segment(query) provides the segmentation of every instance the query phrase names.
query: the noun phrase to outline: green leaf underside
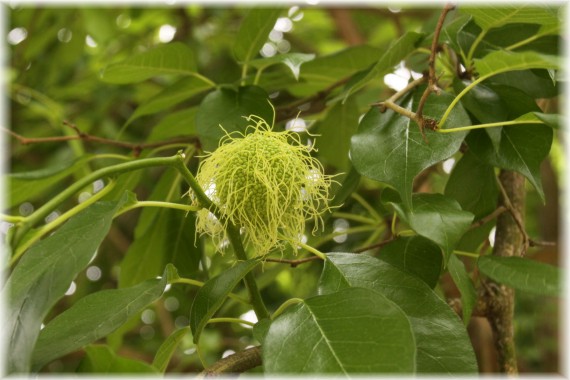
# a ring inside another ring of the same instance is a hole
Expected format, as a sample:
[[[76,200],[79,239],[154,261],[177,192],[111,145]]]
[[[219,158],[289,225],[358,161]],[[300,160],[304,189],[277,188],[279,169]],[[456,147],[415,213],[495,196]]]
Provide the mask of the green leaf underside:
[[[268,100],[268,97],[264,90],[259,87],[253,86],[248,86],[244,87],[240,87],[236,90],[231,88],[221,88],[208,94],[203,100],[196,115],[196,126],[198,135],[205,151],[214,151],[218,146],[219,141],[225,134],[224,130],[229,133],[236,131],[245,132],[246,127],[251,124],[243,118],[253,114],[260,116],[271,126],[273,118],[273,110]]]
[[[480,272],[498,282],[516,289],[536,294],[556,297],[561,295],[560,269],[556,267],[529,259],[517,257],[507,257],[483,256],[478,259],[477,264]]]
[[[194,299],[190,312],[190,325],[193,335],[194,343],[197,343],[204,327],[210,319],[221,306],[228,295],[233,289],[244,277],[249,272],[259,263],[259,259],[250,259],[250,260],[239,262],[221,274],[207,281],[198,291]]]
[[[182,79],[166,88],[158,94],[154,96],[138,107],[125,124],[126,126],[136,119],[142,116],[156,113],[171,107],[200,93],[207,90],[213,86],[209,83],[207,83],[202,80],[195,77],[182,78]]]
[[[157,277],[162,273],[167,263],[173,263],[184,276],[191,274],[197,269],[200,257],[198,243],[195,246],[194,215],[186,216],[185,211],[161,208],[149,207],[142,210],[135,232],[135,238],[126,253],[121,263],[121,270],[119,276],[119,287],[129,287],[148,279]],[[155,186],[153,192],[147,199],[151,200],[177,202],[181,202],[181,192],[179,182],[174,182],[181,177],[175,169],[167,169]]]
[[[72,161],[63,161],[54,166],[39,170],[17,173],[7,174],[3,177],[9,190],[9,195],[6,199],[6,206],[9,208],[15,207],[24,202],[32,202],[37,198],[47,193],[52,188],[68,176],[74,173],[90,159],[91,155],[85,155]]]
[[[92,345],[85,348],[86,355],[81,362],[77,370],[80,373],[115,373],[120,374],[139,373],[156,374],[156,370],[151,366],[144,362],[122,357],[115,354],[108,346],[102,345]]]
[[[382,294],[395,303],[402,309],[409,319],[414,333],[417,350],[417,373],[477,373],[477,365],[474,353],[468,336],[463,325],[458,317],[444,301],[422,281],[398,269],[387,263],[369,256],[344,253],[328,253],[320,283],[319,290],[320,294],[328,294],[350,286],[368,288]]]
[[[357,105],[354,101],[349,99],[345,104],[337,103],[330,109],[325,118],[318,123],[318,133],[320,136],[316,138],[315,142],[320,156],[328,163],[344,171],[349,166],[349,158],[348,154],[350,147],[350,139],[357,129],[360,113]]]
[[[60,228],[51,235],[32,246],[24,255],[14,269],[3,291],[7,304],[6,330],[11,332],[8,341],[7,372],[25,372],[29,370],[32,352],[40,331],[41,323],[54,304],[65,294],[76,275],[85,268],[96,253],[97,248],[109,230],[114,213],[121,207],[122,202],[97,202],[71,218]]]
[[[402,60],[415,49],[416,45],[423,37],[423,35],[415,32],[408,32],[392,43],[376,63],[357,81],[345,89],[343,93],[343,101],[345,101],[348,97],[373,80],[378,78],[388,73]]]
[[[83,297],[70,308],[53,319],[41,332],[36,345],[33,356],[33,368],[39,369],[51,361],[108,335],[161,296],[167,283],[167,273],[165,272],[161,279],[151,279],[130,288],[103,290]]]
[[[499,167],[503,169],[516,171],[524,175],[536,189],[541,199],[544,201],[544,193],[540,176],[540,165],[543,160],[549,153],[553,137],[553,132],[551,128],[544,125],[536,124],[520,125],[503,127],[501,131],[501,137],[498,151],[495,150],[487,134],[482,131],[475,130],[470,133],[466,140],[469,147],[479,159],[493,166]]]
[[[288,68],[289,68],[294,77],[298,80],[299,78],[301,66],[304,63],[314,59],[315,55],[314,54],[292,53],[282,54],[276,55],[272,57],[254,60],[250,62],[250,65],[258,69],[264,69],[271,66],[278,64],[282,64]]]
[[[336,373],[340,374],[373,373],[413,373],[415,368],[415,345],[409,322],[401,310],[384,296],[368,289],[358,288],[347,288],[334,293],[308,298],[301,304],[291,307],[273,321],[265,338],[263,347],[264,369],[267,374],[301,373]]]
[[[237,61],[246,64],[254,59],[258,54],[264,44],[267,40],[269,34],[283,10],[280,8],[257,8],[251,10],[243,20],[236,37],[235,43],[233,49],[234,55]]]
[[[166,116],[157,124],[153,128],[147,140],[149,142],[164,141],[173,138],[183,136],[194,135],[196,131],[195,119],[198,108],[196,107],[190,108],[175,112],[170,113]]]
[[[123,61],[109,65],[101,74],[101,79],[106,82],[118,84],[136,83],[158,75],[168,74],[181,75],[192,75],[196,73],[196,66],[194,54],[188,46],[179,42],[175,42],[167,44],[161,45],[150,50],[133,56]]]
[[[429,144],[425,144],[418,126],[409,119],[390,110],[381,113],[378,107],[374,107],[361,120],[358,131],[351,139],[351,156],[353,165],[362,175],[378,181],[386,183],[395,188],[400,194],[406,207],[411,208],[411,200],[413,180],[422,170],[453,155],[459,148],[467,132],[451,133],[447,134],[425,131]],[[443,93],[441,95],[429,97],[424,109],[424,116],[439,119],[453,98],[451,94]],[[471,125],[468,115],[459,103],[451,113],[446,124],[447,128]],[[417,103],[422,93],[421,89],[414,93],[414,100],[413,105],[408,96],[400,105],[408,110],[417,108]]]
[[[438,244],[444,250],[446,262],[458,241],[470,226],[473,220],[474,216],[469,212],[462,210],[458,202],[453,199],[440,194],[434,194],[420,193],[412,195],[412,208],[411,210],[399,204],[391,202],[390,203],[401,218],[418,234]]]
[[[186,326],[175,331],[162,343],[156,354],[152,364],[159,372],[164,373],[169,363],[171,358],[179,344],[186,335],[190,330],[190,326]]]
[[[427,284],[430,288],[434,288],[439,279],[443,263],[443,258],[441,248],[429,240],[419,236],[405,237],[399,238],[383,247],[378,255],[378,258],[411,275],[418,277]]]
[[[477,294],[473,283],[468,273],[467,272],[463,263],[457,256],[451,255],[448,262],[448,268],[451,276],[461,295],[462,315],[464,324],[467,326],[470,320],[472,312],[477,300]]]
[[[462,12],[472,15],[478,25],[484,30],[488,30],[492,28],[496,28],[511,23],[523,23],[538,24],[553,32],[555,32],[559,26],[558,16],[556,10],[543,6],[534,6],[527,4],[518,4],[511,6],[507,5],[495,6],[488,6],[473,8],[469,7],[461,8]]]
[[[485,77],[509,71],[513,71],[531,69],[555,69],[559,68],[560,64],[558,57],[529,51],[521,52],[511,52],[503,50],[499,50],[490,53],[482,58],[475,61],[475,68],[480,77]]]
[[[494,168],[490,165],[478,159],[471,151],[467,151],[455,165],[452,171],[445,188],[445,195],[455,199],[459,204],[463,210],[470,212],[475,215],[475,219],[480,219],[494,211],[497,206],[497,199],[499,191],[495,178]]]

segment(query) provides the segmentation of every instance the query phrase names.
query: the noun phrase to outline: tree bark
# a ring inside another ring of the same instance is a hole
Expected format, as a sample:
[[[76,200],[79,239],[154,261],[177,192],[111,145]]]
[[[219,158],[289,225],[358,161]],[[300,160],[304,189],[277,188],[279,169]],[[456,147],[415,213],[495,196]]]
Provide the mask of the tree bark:
[[[482,297],[487,306],[487,317],[493,331],[495,344],[499,357],[499,365],[500,371],[507,374],[514,375],[518,373],[515,349],[513,325],[514,305],[514,290],[485,277],[482,281]],[[523,234],[510,212],[505,212],[498,217],[497,222],[493,255],[506,257],[513,256],[520,256],[523,245]],[[520,174],[512,171],[502,170],[499,176],[499,180],[505,190],[513,209],[512,211],[518,215],[522,223],[524,223],[525,195],[525,178]],[[499,206],[506,206],[508,202],[502,196],[499,202]]]

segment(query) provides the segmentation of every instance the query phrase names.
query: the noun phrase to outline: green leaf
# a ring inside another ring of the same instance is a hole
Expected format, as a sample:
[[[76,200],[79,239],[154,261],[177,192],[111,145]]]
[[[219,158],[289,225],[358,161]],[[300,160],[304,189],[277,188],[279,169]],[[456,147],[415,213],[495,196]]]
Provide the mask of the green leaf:
[[[382,53],[380,49],[367,45],[360,45],[347,48],[338,52],[329,55],[319,56],[313,60],[303,64],[303,69],[300,74],[302,82],[288,87],[288,90],[295,96],[302,97],[321,90],[336,82],[340,79],[349,77],[357,71],[365,69],[379,60]]]
[[[236,90],[231,88],[221,88],[208,94],[203,100],[198,110],[196,117],[196,123],[197,131],[205,151],[214,151],[218,146],[218,142],[225,134],[224,130],[229,133],[236,131],[245,132],[246,127],[251,123],[243,118],[253,114],[260,116],[271,126],[274,112],[269,102],[268,97],[264,90],[259,87],[253,86],[248,86],[244,87],[240,87]]]
[[[429,240],[419,236],[399,238],[381,248],[378,258],[409,274],[417,277],[426,283],[430,288],[434,288],[438,281],[442,269],[443,261],[442,252],[440,248]]]
[[[540,295],[552,296],[556,297],[561,295],[562,291],[560,279],[560,269],[553,266],[528,259],[516,257],[481,256],[477,261],[479,271],[495,281],[516,289]]]
[[[259,70],[263,70],[273,65],[280,64],[284,65],[290,69],[295,79],[299,79],[300,72],[300,68],[302,64],[311,60],[315,58],[315,54],[291,53],[284,54],[279,54],[271,57],[254,60],[250,62],[250,66],[257,68]]]
[[[155,369],[147,363],[140,361],[122,357],[117,355],[106,345],[92,345],[85,348],[86,355],[81,362],[77,370],[80,373],[112,373],[121,374],[140,373],[155,374],[157,373]]]
[[[207,281],[198,291],[193,302],[190,313],[190,326],[192,330],[194,343],[197,343],[204,327],[210,319],[221,306],[228,295],[233,289],[243,278],[248,273],[259,263],[259,259],[250,259],[250,260],[239,262],[235,265],[217,276]]]
[[[70,219],[51,235],[32,246],[22,257],[14,269],[3,291],[7,304],[6,331],[10,331],[8,345],[7,372],[28,372],[33,348],[40,331],[40,327],[44,318],[55,303],[63,296],[78,273],[84,269],[95,255],[99,245],[108,232],[114,214],[121,206],[122,202],[96,202]]]
[[[277,20],[283,9],[279,8],[256,8],[249,11],[249,12],[243,20],[237,35],[233,49],[234,55],[237,61],[243,64],[247,64],[255,58],[268,38],[269,33],[274,27]]]
[[[553,137],[553,132],[551,128],[544,125],[536,124],[524,124],[520,125],[503,127],[501,131],[501,137],[499,150],[495,151],[489,138],[483,131],[473,130],[466,139],[467,144],[474,154],[481,160],[491,165],[504,169],[517,171],[524,175],[536,189],[541,199],[544,201],[544,193],[540,177],[540,165],[543,160],[549,153]]]
[[[195,77],[188,77],[180,80],[162,91],[138,107],[125,124],[126,126],[136,119],[142,116],[156,113],[173,106],[202,92],[211,88],[213,84],[204,82],[203,80]]]
[[[196,106],[179,111],[170,113],[166,116],[157,124],[153,127],[152,131],[147,139],[148,142],[158,141],[162,141],[176,137],[183,136],[192,135],[196,133],[195,119],[198,108]]]
[[[552,128],[559,129],[560,123],[560,115],[556,114],[547,114],[539,112],[531,112],[524,114],[514,120],[517,121],[541,122],[548,126]]]
[[[475,60],[475,68],[480,77],[487,77],[499,74],[504,72],[531,69],[557,69],[561,66],[558,57],[554,56],[536,53],[531,51],[519,52],[511,52],[504,50],[499,50],[488,54],[482,58]]]
[[[467,111],[471,113],[481,123],[491,123],[508,120],[508,110],[501,97],[491,88],[482,84],[478,84],[464,95],[461,99],[461,102]],[[500,142],[500,128],[487,128],[484,130],[488,133],[495,148],[498,149]],[[456,80],[454,83],[454,88],[457,93],[461,92],[469,83]]]
[[[82,17],[81,22],[85,29],[85,30],[98,44],[107,45],[110,40],[116,37],[117,33],[117,25],[114,21],[114,16],[110,13],[111,9],[106,9],[101,7],[91,8],[80,7],[78,10]]]
[[[455,165],[450,175],[445,188],[445,195],[455,199],[464,211],[472,212],[477,220],[493,212],[496,208],[499,191],[497,186],[495,172],[492,166],[477,158],[471,151],[467,151]]]
[[[350,147],[350,139],[357,129],[360,115],[357,104],[353,100],[349,100],[343,104],[339,102],[332,106],[324,119],[318,122],[318,133],[320,136],[315,140],[319,155],[325,162],[341,170],[346,170],[350,163],[348,154]]]
[[[288,373],[305,374],[309,373],[322,374],[398,373],[411,374],[415,371],[416,348],[408,319],[396,305],[384,296],[368,289],[360,288],[348,288],[336,292],[307,299],[302,303],[288,309],[272,322],[262,347],[264,371],[268,374],[281,374]]]
[[[161,278],[148,280],[130,288],[104,290],[84,296],[70,308],[57,316],[45,326],[41,332],[34,350],[32,362],[34,369],[38,370],[51,361],[108,335],[161,296],[167,284],[167,271]]]
[[[264,318],[257,322],[254,326],[252,330],[253,335],[256,340],[260,343],[263,344],[264,341],[272,321],[268,318]]]
[[[556,9],[543,6],[533,6],[529,4],[519,4],[515,5],[488,6],[482,7],[462,7],[460,11],[472,15],[478,25],[485,31],[490,29],[495,28],[511,23],[520,23],[539,24],[553,32],[558,29],[559,23]]]
[[[412,208],[410,209],[394,202],[390,202],[400,217],[418,234],[438,244],[443,250],[445,254],[446,262],[460,238],[465,233],[472,223],[474,216],[472,213],[463,210],[457,201],[441,194],[415,193],[412,197]]]
[[[119,276],[119,287],[129,287],[148,279],[154,278],[162,273],[167,263],[173,263],[183,275],[190,275],[197,269],[199,261],[199,247],[194,245],[195,239],[194,215],[186,217],[184,211],[171,209],[147,207],[142,211],[135,231],[135,238],[126,253],[121,263],[121,270]],[[153,200],[176,202],[181,202],[180,174],[174,169],[167,169],[155,186],[153,192],[148,199]]]
[[[160,373],[164,373],[169,363],[171,358],[175,351],[177,347],[182,340],[190,330],[190,326],[186,326],[175,331],[162,343],[156,354],[152,364]]]
[[[343,93],[343,103],[351,95],[367,84],[371,81],[380,77],[392,71],[395,66],[414,50],[419,42],[423,38],[423,34],[412,32],[408,32],[392,43],[380,58],[370,69],[366,70],[362,77],[360,78],[354,83],[346,88]]]
[[[428,167],[453,155],[459,148],[466,134],[461,132],[449,134],[437,133],[427,130],[426,134],[429,144],[425,144],[418,126],[409,119],[390,110],[383,113],[375,106],[361,120],[358,131],[351,139],[351,157],[353,165],[362,175],[381,182],[389,184],[399,192],[406,206],[411,208],[411,199],[413,180],[420,172]],[[424,115],[439,120],[454,97],[446,92],[440,95],[429,97],[424,109]],[[446,124],[455,127],[471,125],[471,121],[462,107],[458,104],[454,107]],[[422,93],[421,89],[415,92],[413,105],[408,97],[400,105],[409,110],[416,109]]]
[[[65,178],[69,176],[81,168],[92,156],[90,155],[85,155],[72,161],[62,161],[50,167],[38,170],[26,172],[6,174],[4,177],[9,190],[9,195],[6,200],[6,206],[9,208],[15,207],[24,202],[31,202],[48,193],[54,186],[58,184]]]
[[[486,81],[486,84],[491,85],[496,89],[497,85],[518,89],[522,91],[534,99],[543,98],[550,98],[558,95],[561,91],[559,87],[554,84],[547,74],[547,70],[530,69],[528,70],[523,70],[506,72],[492,77]]]
[[[417,373],[447,374],[468,373],[477,373],[477,365],[474,353],[467,333],[459,318],[443,300],[421,280],[402,271],[385,262],[363,254],[328,253],[320,282],[319,290],[320,294],[332,293],[347,286],[368,288],[382,294],[399,306],[407,316],[410,321],[415,338],[417,350]]]
[[[101,75],[101,79],[105,82],[119,84],[136,83],[158,75],[168,74],[181,75],[192,75],[196,73],[196,66],[194,54],[188,46],[179,42],[164,44],[154,48],[146,52],[137,54],[121,62],[117,63],[111,64],[105,68]]]
[[[461,295],[462,311],[463,322],[467,326],[469,323],[473,309],[477,301],[477,296],[475,288],[471,279],[465,268],[463,263],[456,255],[451,255],[448,262],[448,268],[451,276]]]

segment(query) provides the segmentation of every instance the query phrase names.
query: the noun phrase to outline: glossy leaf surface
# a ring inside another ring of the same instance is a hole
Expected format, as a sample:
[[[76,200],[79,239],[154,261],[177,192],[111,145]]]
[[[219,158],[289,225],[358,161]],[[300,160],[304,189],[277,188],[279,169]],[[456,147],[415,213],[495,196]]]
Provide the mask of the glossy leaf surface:
[[[466,134],[462,132],[445,134],[425,131],[429,144],[424,141],[418,126],[408,118],[389,110],[383,113],[375,106],[364,117],[361,121],[357,132],[351,139],[351,156],[354,167],[363,175],[372,179],[389,184],[399,192],[405,206],[411,207],[411,197],[413,180],[421,171],[430,166],[453,155],[459,148]],[[453,99],[452,95],[443,92],[440,96],[432,96],[427,101],[424,110],[424,115],[435,119],[439,119]],[[471,124],[468,116],[461,106],[457,105],[451,113],[446,126],[451,127],[467,126]],[[415,110],[422,92],[416,90],[413,103],[408,97],[399,105],[409,110]]]
[[[525,291],[541,295],[554,296],[560,296],[561,292],[560,269],[556,267],[529,259],[517,257],[507,257],[481,256],[478,261],[478,267],[481,273],[498,282],[519,290]]]
[[[347,287],[364,287],[375,291],[385,296],[399,306],[410,320],[417,350],[417,373],[423,373],[453,374],[460,373],[477,373],[477,366],[475,356],[465,329],[459,318],[443,300],[421,280],[406,273],[385,262],[362,254],[338,253],[328,253],[320,283],[319,290],[320,294],[330,294]]]
[[[371,290],[362,288],[347,288],[339,291],[310,298],[288,309],[272,322],[264,341],[263,350],[263,364],[266,373],[271,374],[299,373],[330,374],[396,373],[405,374],[413,373],[415,368],[415,346],[410,324],[404,313],[392,302],[382,295]]]

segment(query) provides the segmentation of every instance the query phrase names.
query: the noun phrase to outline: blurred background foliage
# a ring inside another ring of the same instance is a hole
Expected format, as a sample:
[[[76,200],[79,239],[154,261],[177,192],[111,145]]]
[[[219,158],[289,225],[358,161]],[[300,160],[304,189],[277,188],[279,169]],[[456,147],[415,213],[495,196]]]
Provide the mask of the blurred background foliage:
[[[174,136],[195,134],[194,114],[203,97],[202,93],[162,111],[139,117],[127,123],[137,108],[177,80],[175,76],[160,76],[136,84],[114,85],[101,80],[101,72],[108,65],[172,41],[182,42],[194,51],[199,73],[217,83],[239,84],[241,70],[231,53],[240,23],[247,11],[243,6],[227,7],[188,4],[180,7],[124,6],[57,7],[37,4],[33,6],[5,5],[9,18],[6,37],[9,55],[9,129],[28,138],[68,135],[77,133],[63,123],[65,119],[90,135],[131,142],[166,140]],[[360,46],[355,54],[355,67],[365,67],[395,39],[407,31],[432,31],[440,8],[382,8],[362,5],[351,9],[308,6],[290,6],[276,24],[260,54],[267,57],[288,52],[314,54],[318,57],[338,53],[353,46]],[[78,141],[23,145],[12,139],[8,156],[10,172],[26,172],[49,168],[70,167],[65,175],[37,190],[32,199],[19,199],[8,211],[14,215],[27,215],[86,172],[106,165],[106,160],[91,161],[86,165],[71,166],[74,160],[87,154],[108,153],[131,154],[123,148]],[[197,288],[174,284],[162,299],[107,338],[106,343],[120,355],[150,362],[161,343],[178,327],[187,326],[191,302]],[[551,372],[558,370],[559,334],[557,301],[517,293],[516,332],[521,371]],[[83,296],[101,289],[116,288],[119,277],[119,263],[132,242],[140,212],[131,212],[116,220],[97,257],[75,281],[68,294],[51,313],[57,315]],[[558,241],[558,177],[564,168],[559,142],[555,141],[553,152],[542,168],[547,204],[542,205],[534,189],[529,186],[527,224],[529,234],[550,241]],[[316,263],[292,269],[283,265],[267,263],[258,278],[269,307],[275,308],[287,297],[305,297],[311,295],[320,274],[320,264]],[[247,327],[231,324],[215,324],[205,329],[200,342],[206,362],[212,363],[222,356],[256,343]],[[275,97],[275,105],[284,104],[296,96],[312,94],[321,89],[298,83],[284,67],[275,66],[268,69],[259,85]],[[482,371],[493,371],[494,355],[488,326],[474,318],[470,329]],[[384,83],[377,83],[361,92],[353,105],[363,114],[373,102],[389,97],[393,80],[408,81],[399,69],[386,77]],[[198,371],[201,367],[190,334],[185,337],[170,365],[168,372]],[[417,191],[442,191],[453,163],[449,161],[431,169],[417,184]],[[139,200],[149,199],[163,173],[159,170],[149,170],[130,176]],[[366,232],[341,236],[322,245],[322,251],[343,251],[368,238]],[[390,216],[379,202],[380,184],[363,179],[358,192],[383,216]],[[83,356],[79,351],[45,367],[44,372],[70,372],[76,370]],[[211,277],[229,265],[224,257],[212,254],[203,240],[196,248],[206,252]],[[323,160],[330,172],[346,169],[346,162],[331,160],[335,155],[323,144]],[[532,252],[537,259],[557,265],[559,253],[551,247]],[[230,301],[224,305],[224,310],[248,319],[252,313],[239,303]],[[438,289],[442,295],[452,296],[458,293],[445,275]],[[185,275],[204,281],[206,277],[196,260],[189,265],[193,270]],[[309,116],[310,121],[334,122],[335,116],[323,112]],[[358,214],[363,211],[360,203],[349,198],[343,209]],[[276,89],[286,87],[290,92],[274,95]],[[421,70],[425,62],[411,62]],[[339,228],[328,221],[328,231]],[[556,107],[556,103],[546,102],[544,107]],[[189,163],[196,170],[197,159]]]

